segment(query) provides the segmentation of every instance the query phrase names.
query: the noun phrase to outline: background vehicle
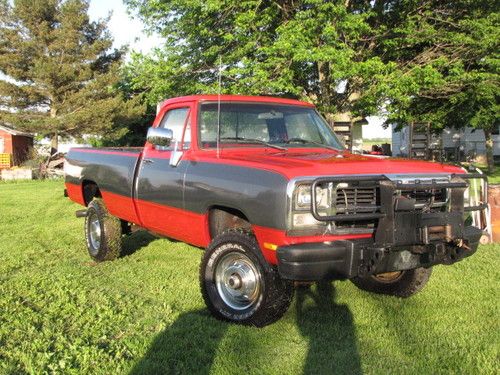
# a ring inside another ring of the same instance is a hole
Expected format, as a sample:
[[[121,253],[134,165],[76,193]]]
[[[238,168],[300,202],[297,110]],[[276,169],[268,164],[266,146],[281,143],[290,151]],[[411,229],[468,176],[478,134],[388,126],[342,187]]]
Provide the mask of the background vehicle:
[[[87,208],[77,214],[85,217],[85,232],[89,254],[97,261],[112,260],[120,255],[122,237],[130,222],[157,233],[205,248],[200,270],[201,291],[209,309],[216,317],[236,322],[263,326],[281,318],[293,298],[293,281],[311,282],[320,280],[351,279],[360,289],[407,298],[424,287],[435,264],[451,264],[475,252],[483,231],[468,224],[465,212],[486,209],[485,202],[466,208],[464,198],[472,178],[483,179],[481,175],[465,174],[462,168],[435,163],[349,154],[311,104],[293,100],[262,97],[225,96],[188,96],[165,101],[148,135],[144,149],[71,149],[66,160],[66,187],[69,198]]]

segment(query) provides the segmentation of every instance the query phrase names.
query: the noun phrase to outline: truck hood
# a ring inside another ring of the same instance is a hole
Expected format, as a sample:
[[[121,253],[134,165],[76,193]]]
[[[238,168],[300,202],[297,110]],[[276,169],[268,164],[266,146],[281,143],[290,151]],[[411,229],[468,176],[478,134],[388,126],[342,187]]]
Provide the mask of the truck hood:
[[[368,174],[441,174],[464,173],[460,167],[433,162],[397,158],[379,157],[367,155],[358,155],[342,152],[315,149],[305,150],[272,151],[264,150],[248,152],[248,148],[245,152],[228,150],[223,150],[217,162],[247,166],[254,168],[270,170],[280,173],[290,179],[298,177],[311,176]]]

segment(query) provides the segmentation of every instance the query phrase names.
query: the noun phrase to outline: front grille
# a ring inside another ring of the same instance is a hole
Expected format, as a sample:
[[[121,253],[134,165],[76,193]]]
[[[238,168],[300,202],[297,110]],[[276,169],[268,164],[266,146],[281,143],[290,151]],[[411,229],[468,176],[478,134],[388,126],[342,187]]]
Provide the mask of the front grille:
[[[329,233],[339,233],[344,232],[349,233],[372,232],[377,226],[378,220],[390,214],[385,210],[392,208],[400,211],[411,210],[420,211],[424,213],[446,211],[448,208],[450,189],[456,187],[461,188],[466,183],[452,182],[447,178],[420,179],[415,177],[392,180],[385,176],[378,176],[329,177],[315,179],[311,186],[311,212],[316,222],[322,222]],[[395,200],[399,197],[405,197],[406,200]],[[382,203],[388,207],[382,207]]]
[[[335,206],[334,210],[338,216],[339,215],[369,213],[375,213],[378,209],[378,189],[375,187],[348,187],[344,188],[340,188],[335,191],[332,201]],[[375,227],[376,220],[368,220],[364,221],[353,221],[339,222],[335,224],[336,229],[338,232],[358,230],[373,231]]]
[[[349,187],[336,190],[332,200],[335,206],[334,210],[337,215],[363,213],[376,213],[379,207],[378,199],[378,189],[375,187]],[[415,209],[427,212],[434,212],[442,210],[448,204],[448,196],[447,189],[416,189],[412,190],[396,191],[396,196],[402,196],[415,201]]]
[[[334,195],[335,210],[337,214],[374,213],[377,209],[377,188],[373,187],[362,187],[358,188],[354,187],[345,188],[337,189]]]

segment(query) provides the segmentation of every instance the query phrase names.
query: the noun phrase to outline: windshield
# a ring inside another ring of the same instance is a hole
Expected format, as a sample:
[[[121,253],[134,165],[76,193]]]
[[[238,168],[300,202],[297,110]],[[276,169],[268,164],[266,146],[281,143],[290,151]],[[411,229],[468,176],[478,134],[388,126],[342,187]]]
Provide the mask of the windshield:
[[[266,145],[272,145],[286,147],[313,147],[343,149],[342,144],[324,119],[312,108],[298,106],[258,103],[235,103],[221,102],[220,107],[220,144],[223,148],[229,144],[233,147],[252,147]],[[201,104],[200,115],[200,140],[202,148],[216,148],[217,141],[218,103],[211,102]]]

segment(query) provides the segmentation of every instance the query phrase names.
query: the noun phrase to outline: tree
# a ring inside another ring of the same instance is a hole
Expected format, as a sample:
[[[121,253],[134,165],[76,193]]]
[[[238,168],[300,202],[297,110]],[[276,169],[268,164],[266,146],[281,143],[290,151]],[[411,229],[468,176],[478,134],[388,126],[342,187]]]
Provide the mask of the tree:
[[[112,39],[107,29],[107,20],[90,21],[87,13],[89,4],[83,0],[14,0],[0,0],[0,74],[0,119],[16,127],[52,137],[52,149],[57,149],[59,136],[72,136],[79,137],[85,134],[91,134],[114,138],[122,136],[127,130],[118,121],[138,116],[144,111],[137,98],[127,98],[116,89],[120,79],[119,69],[123,58],[123,49],[111,51]]]
[[[430,122],[436,130],[447,126],[474,126],[485,130],[487,145],[491,144],[491,130],[498,126],[498,66],[499,16],[495,2],[491,0],[421,0],[281,0],[277,1],[255,0],[216,0],[194,1],[172,0],[125,0],[131,9],[137,11],[149,28],[165,37],[165,46],[152,55],[135,55],[131,64],[133,86],[147,90],[150,103],[166,97],[191,93],[217,92],[217,68],[220,58],[224,67],[223,92],[247,94],[266,94],[293,97],[315,102],[324,114],[347,111],[364,116],[385,112],[389,123],[406,124],[413,121]],[[489,165],[493,163],[489,147]]]
[[[500,35],[498,5],[492,0],[460,0],[448,1],[428,0],[426,1],[385,1],[385,7],[392,10],[383,12],[377,17],[391,33],[387,37],[379,40],[376,52],[385,63],[397,62],[396,68],[376,87],[372,87],[374,96],[387,98],[386,107],[389,122],[400,124],[415,122],[429,122],[436,131],[445,127],[454,127],[458,128],[469,126],[484,130],[486,140],[488,167],[491,172],[494,166],[492,132],[499,129],[499,92],[500,88],[499,69]]]
[[[135,55],[131,64],[137,86],[145,88],[151,101],[158,101],[165,97],[188,93],[213,93],[217,91],[217,73],[220,57],[223,67],[223,92],[231,93],[276,95],[314,101],[324,113],[352,110],[354,104],[351,94],[361,92],[364,85],[373,81],[374,74],[385,71],[386,67],[377,56],[370,55],[372,31],[368,22],[371,6],[364,2],[309,0],[305,1],[269,1],[253,0],[243,1],[227,0],[187,1],[175,0],[159,2],[146,0],[128,0],[129,7],[136,10],[150,29],[165,37],[165,45],[152,56]],[[342,86],[346,89],[339,93],[338,86]],[[370,108],[367,114],[374,112]]]

